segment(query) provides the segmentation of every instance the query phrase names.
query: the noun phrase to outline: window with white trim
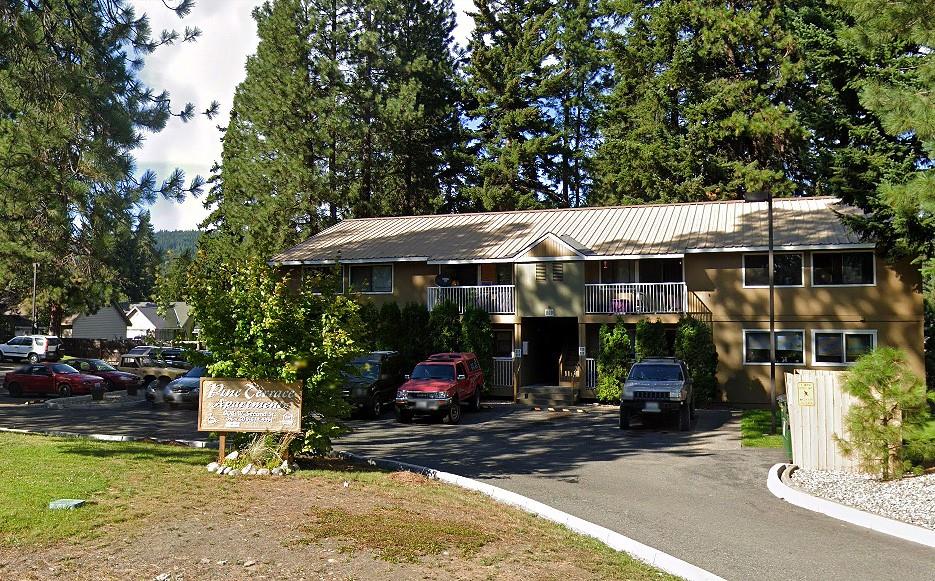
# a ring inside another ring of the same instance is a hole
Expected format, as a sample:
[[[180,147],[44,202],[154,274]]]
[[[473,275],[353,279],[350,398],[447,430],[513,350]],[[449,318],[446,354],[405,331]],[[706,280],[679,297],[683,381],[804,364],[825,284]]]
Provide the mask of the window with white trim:
[[[350,286],[354,291],[366,293],[392,293],[393,289],[393,265],[349,265],[349,280]]]
[[[861,356],[875,348],[876,344],[876,330],[847,331],[816,330],[812,331],[812,340],[813,365],[848,365],[853,363]]]
[[[791,365],[804,364],[804,331],[798,330],[777,330],[775,334],[776,346],[776,363],[780,365]],[[744,330],[744,364],[770,364],[769,330]]]
[[[799,253],[774,253],[774,286],[799,287],[803,286],[803,255]],[[768,254],[761,254],[747,254],[743,255],[744,287],[768,287],[769,281]]]
[[[875,265],[874,254],[871,250],[866,252],[812,252],[812,282],[814,286],[845,286],[852,285],[867,286],[875,284]]]

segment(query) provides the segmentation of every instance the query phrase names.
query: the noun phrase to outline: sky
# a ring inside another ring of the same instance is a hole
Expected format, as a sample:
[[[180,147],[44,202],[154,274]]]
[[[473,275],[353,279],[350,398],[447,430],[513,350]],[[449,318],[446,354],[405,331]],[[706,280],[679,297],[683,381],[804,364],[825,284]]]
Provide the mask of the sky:
[[[186,102],[193,102],[197,111],[206,109],[213,99],[220,103],[219,115],[210,120],[199,114],[186,123],[176,118],[171,119],[161,132],[147,135],[142,147],[135,152],[139,170],[153,169],[162,180],[175,168],[183,169],[189,181],[194,175],[209,176],[212,165],[220,160],[221,148],[219,126],[224,127],[228,121],[235,88],[245,77],[244,67],[247,56],[254,53],[257,45],[256,28],[250,12],[261,0],[196,0],[196,6],[186,18],[180,19],[163,5],[162,0],[133,0],[137,12],[145,12],[149,17],[154,37],[163,29],[176,29],[181,33],[186,26],[201,28],[202,34],[195,42],[162,47],[146,57],[145,65],[140,74],[142,80],[157,91],[168,90],[173,103],[173,110],[179,110]],[[161,199],[150,209],[155,230],[195,229],[209,212],[203,205],[203,195],[199,198],[190,197],[182,204]],[[473,26],[471,19],[466,13],[473,5],[472,0],[454,0],[457,17],[456,41],[463,45]]]

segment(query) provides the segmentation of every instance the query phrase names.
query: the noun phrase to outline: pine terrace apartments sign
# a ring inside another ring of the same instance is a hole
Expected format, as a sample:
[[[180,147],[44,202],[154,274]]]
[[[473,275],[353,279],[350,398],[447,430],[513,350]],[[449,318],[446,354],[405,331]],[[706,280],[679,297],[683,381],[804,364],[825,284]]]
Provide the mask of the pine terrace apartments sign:
[[[229,432],[299,432],[301,428],[302,383],[287,383],[275,381],[236,379],[202,378],[200,384],[198,423],[198,431]]]

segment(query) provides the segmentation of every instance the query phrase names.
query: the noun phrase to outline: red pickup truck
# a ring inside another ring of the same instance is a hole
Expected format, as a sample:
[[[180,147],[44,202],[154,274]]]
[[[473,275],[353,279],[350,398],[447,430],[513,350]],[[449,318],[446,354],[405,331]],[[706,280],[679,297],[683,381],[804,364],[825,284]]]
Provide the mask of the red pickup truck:
[[[484,374],[474,353],[439,353],[431,356],[426,360],[416,365],[411,374],[406,376],[406,381],[398,390],[395,403],[398,420],[404,423],[410,423],[415,415],[429,415],[447,419],[450,424],[458,424],[461,420],[462,406],[466,404],[474,410],[480,409],[480,399],[484,384]]]

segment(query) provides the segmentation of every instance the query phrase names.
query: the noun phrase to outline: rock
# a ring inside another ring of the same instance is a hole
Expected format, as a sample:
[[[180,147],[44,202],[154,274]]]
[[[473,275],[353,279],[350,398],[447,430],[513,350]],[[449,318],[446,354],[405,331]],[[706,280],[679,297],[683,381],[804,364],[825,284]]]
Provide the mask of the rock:
[[[251,567],[257,564],[255,560],[249,560],[244,562],[244,567]]]
[[[259,476],[266,476],[270,475],[270,470],[266,468],[261,468],[255,473]]]
[[[218,565],[226,565],[228,561],[226,560],[220,560],[215,563]]]
[[[210,559],[206,558],[203,558],[198,562],[203,565],[207,565],[210,564]]]
[[[212,462],[208,464],[206,468],[207,468],[208,472],[215,472],[219,469],[220,465],[216,462]]]
[[[155,581],[167,581],[171,578],[169,573],[163,573],[155,577]]]
[[[252,475],[250,476],[256,475],[258,469],[251,467],[250,472],[249,470],[248,475]]]
[[[77,499],[60,499],[49,502],[48,507],[51,510],[71,510],[83,506],[86,502],[85,500]]]
[[[235,450],[236,451],[233,451],[227,455],[225,457],[226,460],[236,460],[239,456],[239,452]]]
[[[253,470],[253,466],[252,463],[248,463],[247,465],[243,467],[240,471],[242,475],[247,475]]]
[[[227,475],[230,476],[235,476],[239,474],[239,471],[234,469],[228,469]]]
[[[278,467],[271,469],[271,474],[274,476],[281,476],[282,474],[282,469]]]

